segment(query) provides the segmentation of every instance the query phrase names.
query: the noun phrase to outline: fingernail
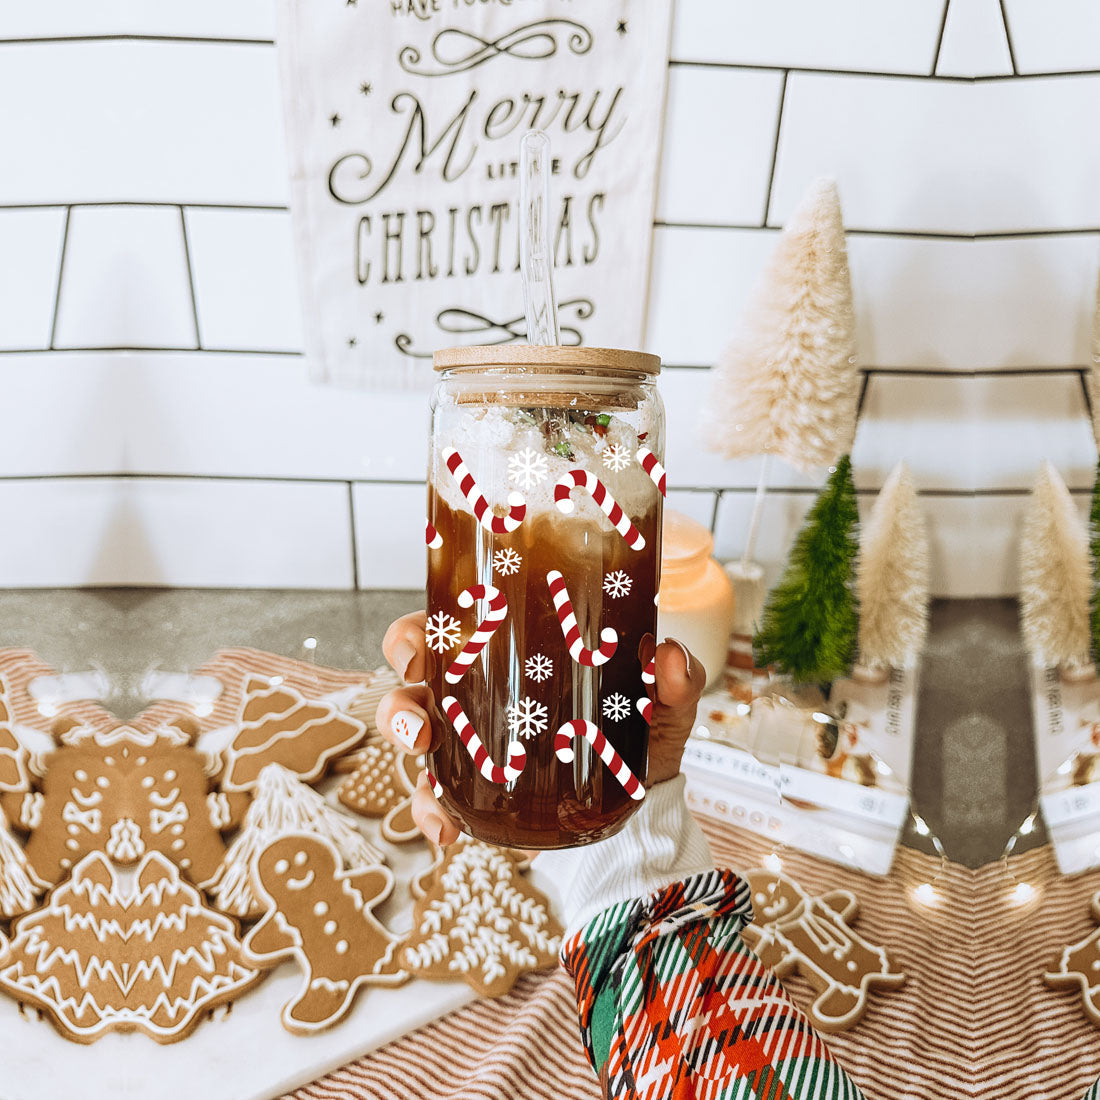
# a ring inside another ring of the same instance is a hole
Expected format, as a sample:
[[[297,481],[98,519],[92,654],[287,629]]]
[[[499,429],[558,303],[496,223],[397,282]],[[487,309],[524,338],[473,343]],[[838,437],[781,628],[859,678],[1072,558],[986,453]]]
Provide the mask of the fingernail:
[[[434,814],[429,814],[424,818],[423,830],[428,839],[434,843],[439,844],[443,829],[445,824],[442,818]]]
[[[424,725],[424,719],[414,712],[404,710],[396,712],[391,721],[391,729],[395,737],[407,748],[411,751],[415,749],[417,739],[420,731]]]
[[[686,669],[686,674],[690,676],[691,672],[691,654],[685,645],[677,639],[666,637],[664,642],[676,645],[683,653],[685,657]]]
[[[395,644],[393,654],[396,670],[404,678],[410,664],[417,650],[412,642],[407,639],[401,639]]]

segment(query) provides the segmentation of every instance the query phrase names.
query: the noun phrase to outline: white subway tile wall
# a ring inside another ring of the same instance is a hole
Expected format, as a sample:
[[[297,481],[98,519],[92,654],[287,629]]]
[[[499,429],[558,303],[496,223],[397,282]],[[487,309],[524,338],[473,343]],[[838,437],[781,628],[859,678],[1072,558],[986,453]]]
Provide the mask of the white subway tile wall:
[[[182,8],[120,0],[93,5],[64,0],[48,5],[14,5],[0,16],[0,98],[19,106],[0,115],[6,170],[0,178],[0,364],[22,412],[0,437],[0,501],[24,520],[0,549],[0,585],[139,584],[370,587],[422,585],[421,533],[427,416],[425,395],[356,393],[310,385],[303,359],[270,0],[199,0]],[[1100,248],[1100,157],[1087,139],[1100,84],[1100,15],[1088,0],[888,0],[821,4],[815,0],[677,0],[656,221],[647,346],[664,357],[671,506],[713,529],[721,557],[741,552],[761,460],[726,461],[699,446],[696,427],[713,364],[731,336],[786,216],[815,175],[836,175],[844,204],[865,387],[853,459],[863,509],[899,457],[911,463],[928,516],[937,594],[1002,595],[1016,590],[1015,541],[1028,488],[1043,457],[1056,463],[1084,509],[1096,459],[1083,386]],[[775,462],[757,554],[773,580],[821,481]]]

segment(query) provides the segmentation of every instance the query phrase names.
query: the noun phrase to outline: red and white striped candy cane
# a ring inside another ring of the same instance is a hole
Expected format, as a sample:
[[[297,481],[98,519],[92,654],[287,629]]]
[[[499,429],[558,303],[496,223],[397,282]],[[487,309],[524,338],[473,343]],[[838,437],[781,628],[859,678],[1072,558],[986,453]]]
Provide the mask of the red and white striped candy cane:
[[[495,764],[468,719],[457,699],[452,696],[446,696],[442,701],[443,709],[483,777],[492,783],[503,784],[514,781],[523,772],[526,762],[526,751],[520,742],[514,740],[508,743],[508,763],[502,767]]]
[[[557,507],[564,515],[574,511],[574,504],[570,496],[571,489],[584,488],[633,550],[642,550],[646,544],[644,537],[626,515],[621,507],[595,474],[582,469],[574,469],[561,476],[555,485],[554,496]]]
[[[464,589],[458,596],[459,607],[471,608],[475,600],[483,598],[489,600],[487,613],[444,674],[444,678],[449,683],[457,685],[507,615],[508,607],[506,598],[501,591],[490,585],[476,584]]]
[[[447,448],[442,452],[445,462],[473,510],[476,517],[483,528],[498,534],[510,533],[518,528],[525,516],[526,506],[523,496],[517,492],[510,492],[508,497],[509,511],[508,516],[500,517],[493,512],[471,473],[464,463],[458,451],[453,448]]]
[[[635,457],[647,474],[655,484],[662,496],[666,496],[666,473],[665,469],[649,449],[643,446],[637,450]]]
[[[425,773],[430,788],[437,799],[441,798],[443,794],[443,788],[434,775],[429,769],[425,769]]]
[[[426,520],[426,545],[431,549],[439,549],[443,544],[443,540],[441,536],[430,520]]]
[[[605,765],[609,768],[633,800],[639,800],[645,797],[645,788],[633,773],[599,728],[591,721],[574,719],[560,726],[555,736],[555,752],[559,760],[565,763],[572,762],[575,753],[571,743],[575,738],[582,737],[588,741]]]
[[[546,578],[559,621],[571,658],[579,664],[590,667],[600,666],[609,661],[616,651],[618,643],[618,634],[613,628],[605,627],[600,634],[601,642],[598,649],[591,650],[584,646],[578,625],[562,574],[558,571],[551,569]]]
[[[651,721],[653,702],[648,696],[642,696],[636,700],[636,706],[648,725]],[[655,684],[655,655],[644,667],[641,674],[642,682],[647,685]]]

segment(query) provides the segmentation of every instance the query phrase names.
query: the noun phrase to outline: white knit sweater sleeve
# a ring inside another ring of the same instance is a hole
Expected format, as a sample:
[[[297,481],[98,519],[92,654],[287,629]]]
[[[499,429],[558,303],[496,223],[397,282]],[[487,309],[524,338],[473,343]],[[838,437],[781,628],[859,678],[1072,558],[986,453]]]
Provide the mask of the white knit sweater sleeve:
[[[611,838],[577,848],[539,853],[532,866],[532,882],[549,895],[555,911],[565,923],[567,939],[605,908],[626,900],[643,897],[694,874],[712,870],[714,865],[707,841],[689,812],[684,796],[685,778],[681,775],[655,785],[647,793],[642,805],[620,832]]]

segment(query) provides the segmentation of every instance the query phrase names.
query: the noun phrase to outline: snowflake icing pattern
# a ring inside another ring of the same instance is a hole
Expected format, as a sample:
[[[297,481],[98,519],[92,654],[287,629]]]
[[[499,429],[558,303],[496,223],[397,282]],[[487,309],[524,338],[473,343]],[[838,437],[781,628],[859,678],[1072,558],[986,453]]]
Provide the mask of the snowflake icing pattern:
[[[540,683],[550,678],[553,671],[553,661],[543,654],[539,653],[525,659],[525,674],[536,682]]]
[[[461,638],[461,625],[459,621],[443,612],[439,611],[428,618],[425,630],[425,636],[427,645],[436,652],[441,654],[457,645]]]
[[[613,693],[604,700],[602,706],[602,714],[611,721],[618,722],[624,720],[630,713],[631,709],[629,699],[620,693]]]
[[[620,570],[605,575],[603,589],[611,598],[616,599],[628,595],[632,586],[632,579],[624,571]]]
[[[508,476],[511,481],[526,490],[531,490],[548,477],[548,464],[546,456],[535,451],[528,447],[508,459]]]
[[[632,457],[624,446],[619,444],[609,444],[603,451],[601,456],[604,466],[615,472],[620,472],[632,464]]]
[[[497,551],[493,558],[493,570],[504,576],[509,576],[518,573],[522,562],[522,557],[514,549],[506,548]]]
[[[509,732],[522,738],[529,739],[546,730],[548,724],[547,707],[528,697],[523,697],[519,702],[508,707],[506,713]]]

